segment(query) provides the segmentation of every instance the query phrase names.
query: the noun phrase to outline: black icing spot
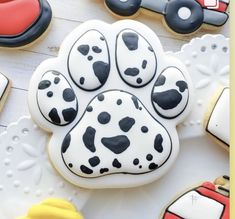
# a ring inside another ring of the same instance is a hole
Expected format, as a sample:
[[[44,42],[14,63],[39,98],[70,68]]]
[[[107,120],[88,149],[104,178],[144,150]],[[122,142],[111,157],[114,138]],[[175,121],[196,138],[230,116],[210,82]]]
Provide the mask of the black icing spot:
[[[86,56],[89,52],[90,48],[89,45],[81,45],[78,47],[78,51],[83,55]]]
[[[102,174],[109,171],[109,169],[107,168],[101,168],[100,170],[100,174]]]
[[[112,162],[113,167],[118,168],[118,169],[121,168],[122,165],[121,164],[117,159],[114,159],[113,164]]]
[[[51,91],[47,92],[47,96],[50,97],[54,96],[53,95],[53,93],[54,92]]]
[[[93,107],[92,106],[88,106],[87,108],[87,112],[92,112],[93,111]]]
[[[142,126],[141,129],[141,130],[143,133],[147,133],[148,132],[148,128],[146,126]]]
[[[52,74],[59,76],[61,74],[55,71],[53,71]]]
[[[89,128],[88,126],[83,136],[83,140],[84,144],[88,150],[92,151],[90,152],[95,152],[96,150],[94,142],[95,138],[96,130],[93,128],[89,126]]]
[[[151,170],[154,170],[158,168],[158,165],[154,163],[151,163],[149,166],[150,171]]]
[[[138,75],[139,73],[139,69],[137,68],[129,68],[125,70],[124,73],[124,74],[129,76],[133,76],[133,77]]]
[[[64,109],[62,112],[63,117],[65,121],[71,123],[75,118],[77,114],[77,111],[73,108],[66,108],[68,109]]]
[[[63,141],[61,149],[62,153],[66,153],[66,152],[70,145],[71,139],[71,135],[69,134],[67,134]]]
[[[142,80],[143,79],[139,78],[135,81],[139,84],[143,83],[142,82]]]
[[[135,119],[128,117],[126,117],[122,119],[119,121],[119,126],[122,131],[127,132],[130,130],[135,123]]]
[[[85,78],[83,77],[81,77],[79,82],[80,82],[81,85],[83,85],[85,81]]]
[[[61,122],[61,121],[56,108],[53,108],[49,113],[49,117],[53,123],[58,124],[62,123]]]
[[[149,51],[154,52],[153,48],[150,46],[148,48]]]
[[[177,81],[176,84],[177,87],[178,85],[180,92],[184,92],[187,88],[188,90],[188,84],[184,81]]]
[[[111,119],[111,115],[107,112],[101,112],[98,116],[98,120],[100,124],[105,124],[109,123],[110,119]]]
[[[102,35],[100,38],[101,41],[104,41],[105,39]]]
[[[159,93],[153,93],[152,98],[155,103],[163,109],[166,110],[172,109],[178,106],[182,99],[182,95],[176,90],[172,89],[170,90]]]
[[[133,164],[136,165],[140,164],[139,163],[139,159],[137,158],[133,160]]]
[[[122,104],[122,100],[120,99],[117,100],[117,105],[121,105]]]
[[[71,102],[75,100],[75,96],[74,92],[71,88],[67,88],[65,89],[64,89],[63,93],[63,97],[64,101],[69,102]]]
[[[147,60],[143,60],[142,64],[142,68],[145,69],[146,69],[147,65]]]
[[[104,99],[104,95],[103,94],[99,94],[97,98],[98,98],[99,101],[103,101]]]
[[[146,157],[147,160],[150,161],[154,158],[153,157],[151,154],[148,154]]]
[[[94,59],[93,58],[92,56],[88,56],[88,60],[90,61]]]
[[[142,165],[141,166],[140,164],[139,169],[142,169]]]
[[[130,51],[137,50],[138,48],[138,43],[139,37],[136,33],[130,32],[126,32],[122,34],[122,38],[126,46]]]
[[[81,165],[80,168],[82,172],[89,175],[93,173],[93,170],[92,170],[84,165]]]
[[[101,53],[102,52],[102,48],[101,50],[98,46],[93,46],[92,48],[93,52],[97,53]]]
[[[90,166],[91,165],[93,167],[95,167],[100,164],[100,160],[99,157],[95,156],[89,159]]]
[[[160,75],[155,84],[155,86],[160,86],[164,85],[166,81],[166,77],[164,75]]]
[[[69,167],[72,168],[73,168],[73,164],[71,163],[69,163]]]
[[[136,96],[132,96],[132,100],[137,110],[138,108],[139,110],[139,105],[138,100]]]
[[[130,145],[130,142],[127,136],[121,135],[118,136],[106,138],[102,138],[101,140],[102,144],[114,153],[116,154],[120,154],[124,152]]]
[[[49,88],[51,84],[52,83],[48,80],[44,80],[39,83],[38,88],[39,90],[43,90]]]
[[[58,84],[60,82],[60,78],[59,77],[55,77],[54,82],[54,84]]]
[[[93,64],[93,69],[96,76],[101,84],[103,85],[106,81],[108,77],[110,69],[110,65],[107,63],[100,61],[98,61]]]
[[[163,152],[163,148],[162,143],[163,143],[163,139],[161,134],[158,134],[155,138],[154,143],[154,147],[157,152],[162,153]]]

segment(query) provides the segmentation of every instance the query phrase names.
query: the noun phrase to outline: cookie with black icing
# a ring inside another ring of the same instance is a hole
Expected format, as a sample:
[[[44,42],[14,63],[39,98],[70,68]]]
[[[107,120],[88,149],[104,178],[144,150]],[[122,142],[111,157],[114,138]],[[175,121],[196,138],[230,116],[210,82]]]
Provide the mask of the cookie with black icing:
[[[138,13],[141,9],[145,9],[152,12],[163,15],[164,20],[168,27],[176,33],[181,34],[189,34],[194,32],[198,30],[203,24],[207,24],[211,26],[218,27],[224,25],[227,21],[229,16],[226,12],[227,8],[229,4],[229,0],[224,1],[220,0],[218,1],[218,5],[211,5],[207,6],[204,0],[155,0],[157,1],[149,0],[105,0],[105,4],[110,11],[115,14],[119,16],[125,17],[129,17],[134,15]]]
[[[229,215],[230,191],[230,180],[229,176],[224,175],[216,179],[213,183],[209,182],[205,182],[199,185],[194,187],[180,195],[164,210],[163,215],[159,218],[166,219],[192,219],[190,218],[199,219],[203,218],[212,219],[230,219]]]
[[[1,73],[0,74],[0,111],[1,111],[5,103],[9,93],[10,92],[11,82],[6,76]]]
[[[5,0],[0,5],[0,47],[11,48],[17,48],[25,46],[30,44],[34,42],[43,35],[48,28],[51,22],[52,17],[52,13],[51,8],[47,0]]]
[[[90,21],[81,25],[68,36],[62,45],[59,57],[45,61],[37,68],[31,80],[29,91],[29,106],[32,117],[38,125],[52,134],[48,149],[49,155],[53,165],[63,177],[72,183],[81,187],[92,188],[118,188],[139,186],[153,181],[161,177],[170,167],[174,162],[177,156],[179,148],[179,141],[176,127],[189,113],[192,103],[192,84],[185,66],[177,59],[165,54],[158,38],[148,27],[138,22],[129,20],[127,21],[120,21],[111,25],[100,21]]]
[[[205,130],[209,136],[225,149],[229,151],[230,139],[230,88],[228,87],[222,87],[217,90],[211,99],[210,103],[208,104],[208,108],[204,118],[204,126]]]

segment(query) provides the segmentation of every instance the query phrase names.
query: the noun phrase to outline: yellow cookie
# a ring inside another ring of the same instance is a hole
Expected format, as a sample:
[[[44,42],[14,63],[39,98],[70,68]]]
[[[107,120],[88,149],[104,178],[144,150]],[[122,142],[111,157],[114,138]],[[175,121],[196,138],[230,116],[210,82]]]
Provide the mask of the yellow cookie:
[[[26,216],[21,217],[16,219],[83,219],[83,216],[79,213],[77,211],[74,205],[69,202],[66,201],[61,199],[55,199],[51,198],[44,201],[40,204],[34,206],[30,208]]]

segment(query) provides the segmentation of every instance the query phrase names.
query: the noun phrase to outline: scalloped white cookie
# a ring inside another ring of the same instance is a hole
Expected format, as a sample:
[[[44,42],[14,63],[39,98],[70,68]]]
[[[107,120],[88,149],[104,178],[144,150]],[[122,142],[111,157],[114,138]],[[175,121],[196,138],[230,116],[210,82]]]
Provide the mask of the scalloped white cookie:
[[[178,59],[165,54],[158,38],[148,27],[138,22],[129,20],[117,22],[111,25],[100,21],[93,20],[82,24],[69,35],[62,44],[60,52],[57,58],[47,60],[38,67],[31,80],[29,90],[29,106],[32,117],[38,125],[52,134],[48,147],[49,157],[54,166],[65,179],[78,186],[88,188],[118,188],[139,186],[153,181],[161,177],[173,165],[179,150],[179,141],[176,127],[189,113],[192,103],[192,85],[186,68]]]
[[[50,164],[46,150],[46,146],[49,139],[49,136],[33,122],[31,118],[27,117],[22,117],[15,123],[13,123],[8,126],[5,132],[1,133],[0,138],[0,172],[1,176],[0,181],[0,200],[5,200],[0,203],[0,218],[3,219],[15,218],[21,215],[24,215],[31,206],[45,199],[55,197],[55,198],[59,197],[72,202],[79,210],[83,207],[90,195],[90,191],[80,189],[65,181],[54,169]],[[14,212],[12,209],[14,206]]]
[[[193,108],[190,114],[186,119],[179,127],[179,133],[180,139],[187,139],[204,136],[207,134],[203,125],[204,117],[211,99],[220,86],[224,87],[229,86],[230,66],[230,56],[229,39],[222,35],[213,35],[207,34],[202,37],[193,39],[190,43],[186,44],[182,47],[181,51],[174,53],[175,57],[180,59],[185,65],[192,79],[193,84],[195,93],[195,99],[194,103]],[[188,131],[190,128],[190,132]]]

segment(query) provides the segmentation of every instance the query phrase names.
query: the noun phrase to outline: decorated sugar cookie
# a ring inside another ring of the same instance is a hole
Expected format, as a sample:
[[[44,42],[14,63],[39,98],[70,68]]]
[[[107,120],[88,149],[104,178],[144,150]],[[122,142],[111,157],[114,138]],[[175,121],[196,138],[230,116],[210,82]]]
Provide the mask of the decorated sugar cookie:
[[[13,48],[22,47],[34,42],[36,40],[47,30],[52,18],[52,12],[49,3],[45,0],[5,0],[0,2],[0,47]]]
[[[48,199],[37,205],[32,206],[29,210],[26,216],[18,218],[19,219],[67,219],[83,219],[83,216],[79,213],[77,211],[74,205],[69,202],[62,199],[50,198],[52,199]]]
[[[208,110],[205,116],[205,124],[204,124],[206,132],[215,140],[225,148],[229,151],[230,121],[230,89],[227,87],[225,87],[216,92],[215,96],[212,98],[211,102],[208,107]]]
[[[14,219],[19,217],[25,215],[28,210],[33,205],[53,197],[59,197],[74,204],[78,210],[82,209],[90,196],[91,191],[78,188],[65,180],[55,171],[50,162],[47,153],[46,147],[49,140],[49,136],[33,122],[31,118],[27,117],[22,117],[17,121],[9,125],[4,132],[0,134],[0,172],[1,176],[0,181],[0,199],[5,201],[0,203],[0,219]],[[47,218],[41,217],[35,217],[42,219],[53,219],[49,217]],[[12,206],[15,206],[14,211],[12,210]]]
[[[142,9],[163,15],[165,22],[170,29],[176,33],[181,34],[190,34],[196,31],[205,24],[215,27],[219,27],[223,25],[227,22],[229,16],[226,12],[229,4],[229,0],[208,1],[200,0],[105,0],[105,4],[109,10],[113,13],[120,16],[127,17],[132,16],[136,14]]]
[[[200,219],[204,218],[209,219],[229,219],[229,204],[230,200],[229,195],[230,191],[229,176],[224,176],[216,179],[214,183],[206,182],[196,187],[195,187],[181,195],[176,198],[166,209],[163,214],[162,219]]]
[[[31,80],[29,90],[29,106],[32,117],[38,125],[52,134],[48,147],[49,156],[53,165],[64,178],[77,186],[89,188],[118,188],[139,186],[154,181],[163,175],[175,161],[179,148],[179,141],[176,127],[189,113],[192,103],[192,85],[186,68],[179,60],[165,54],[158,38],[148,27],[138,22],[129,20],[116,22],[112,25],[99,21],[94,20],[82,24],[69,35],[62,44],[60,52],[57,58],[47,60],[38,67]]]
[[[0,73],[0,112],[3,107],[9,93],[10,89],[11,82],[10,81],[6,76]]]
[[[230,54],[229,39],[221,35],[213,35],[207,34],[202,37],[198,38],[194,38],[190,43],[185,44],[179,52],[174,53],[175,57],[179,58],[185,65],[192,79],[195,90],[195,99],[193,109],[190,114],[184,122],[178,128],[180,139],[187,139],[201,137],[207,135],[204,126],[205,113],[206,113],[213,96],[217,93],[219,87],[229,87],[230,58]]]

